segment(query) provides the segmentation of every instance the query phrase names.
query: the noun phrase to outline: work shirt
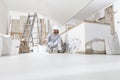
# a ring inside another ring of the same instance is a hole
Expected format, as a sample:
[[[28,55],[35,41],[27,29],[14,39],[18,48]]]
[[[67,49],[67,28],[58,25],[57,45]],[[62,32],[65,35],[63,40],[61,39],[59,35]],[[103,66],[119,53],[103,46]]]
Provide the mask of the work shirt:
[[[48,35],[47,38],[47,43],[52,42],[53,43],[57,43],[55,42],[60,43],[61,43],[61,39],[62,40],[60,35],[58,33],[57,35],[53,33],[52,33]]]

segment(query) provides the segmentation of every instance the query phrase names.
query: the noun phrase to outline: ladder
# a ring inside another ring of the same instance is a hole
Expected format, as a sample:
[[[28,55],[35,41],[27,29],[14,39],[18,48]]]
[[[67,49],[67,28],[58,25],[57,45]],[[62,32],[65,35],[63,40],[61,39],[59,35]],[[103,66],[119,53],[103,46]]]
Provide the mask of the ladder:
[[[32,15],[28,14],[27,20],[24,27],[22,38],[23,39],[26,41],[28,46],[36,46],[40,44],[40,29],[38,17],[36,13],[33,14],[35,15]]]

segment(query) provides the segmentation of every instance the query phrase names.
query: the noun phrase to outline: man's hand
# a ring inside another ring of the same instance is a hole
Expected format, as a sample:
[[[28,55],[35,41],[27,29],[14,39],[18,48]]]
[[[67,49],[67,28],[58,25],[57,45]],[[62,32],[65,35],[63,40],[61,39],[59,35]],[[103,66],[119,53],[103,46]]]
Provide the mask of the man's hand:
[[[47,40],[46,39],[42,41],[42,44],[46,45],[47,44]]]
[[[46,40],[43,40],[42,43],[45,44],[46,44]]]

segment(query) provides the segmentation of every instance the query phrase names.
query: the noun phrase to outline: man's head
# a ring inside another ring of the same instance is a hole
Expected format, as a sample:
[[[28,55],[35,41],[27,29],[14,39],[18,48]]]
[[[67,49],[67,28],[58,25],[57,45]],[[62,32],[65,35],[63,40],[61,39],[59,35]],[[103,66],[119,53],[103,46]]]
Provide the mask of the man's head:
[[[58,34],[59,32],[59,28],[58,30],[59,26],[58,25],[54,25],[56,26],[53,26],[53,32],[54,34]]]

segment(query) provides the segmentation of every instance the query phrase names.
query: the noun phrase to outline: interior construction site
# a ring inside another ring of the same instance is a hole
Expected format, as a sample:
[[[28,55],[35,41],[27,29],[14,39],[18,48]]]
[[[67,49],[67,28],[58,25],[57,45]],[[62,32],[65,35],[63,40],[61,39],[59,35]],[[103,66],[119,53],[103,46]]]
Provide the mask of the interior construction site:
[[[119,77],[120,71],[120,0],[0,0],[0,80],[105,80],[120,80],[120,75]]]

